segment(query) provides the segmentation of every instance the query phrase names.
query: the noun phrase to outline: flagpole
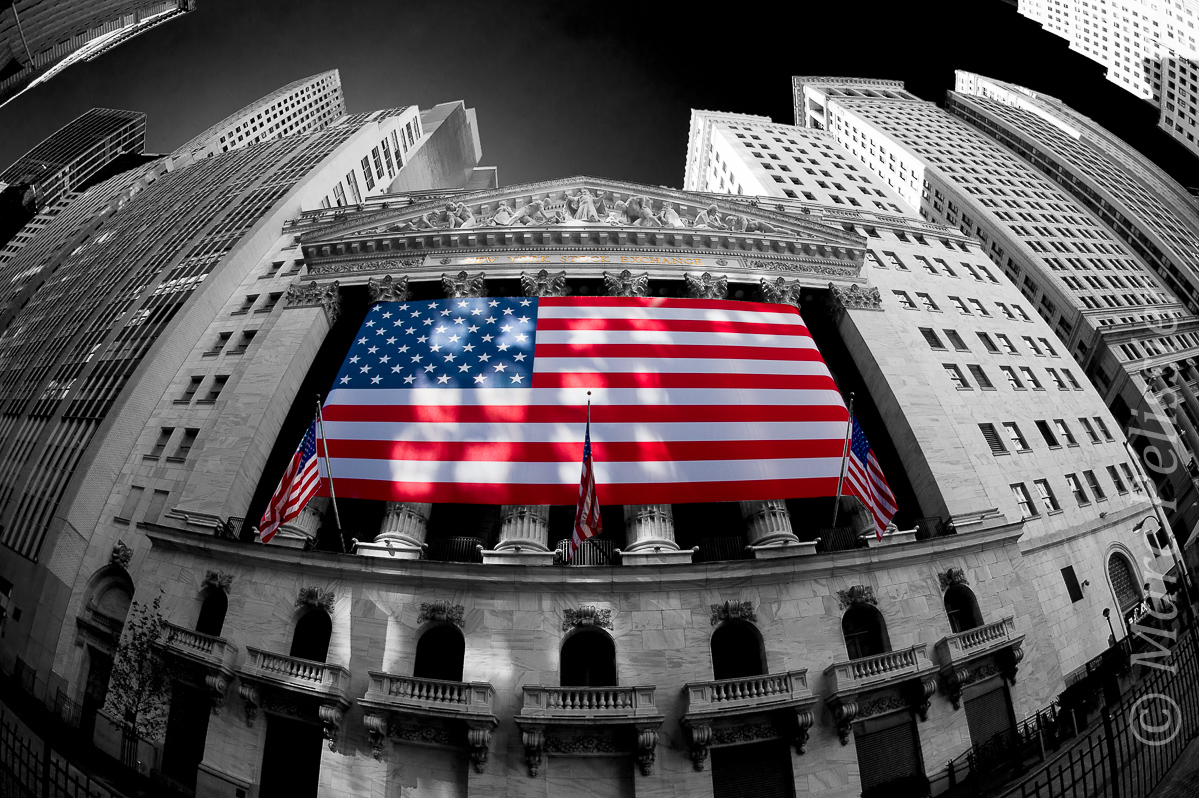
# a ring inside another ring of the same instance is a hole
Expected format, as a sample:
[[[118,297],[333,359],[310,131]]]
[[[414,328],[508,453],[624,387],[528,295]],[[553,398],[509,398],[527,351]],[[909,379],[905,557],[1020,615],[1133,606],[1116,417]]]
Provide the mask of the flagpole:
[[[572,531],[571,545],[568,548],[565,560],[568,564],[572,559],[576,548],[574,545],[574,538],[577,534],[578,522],[578,507],[576,507],[576,518],[575,527]],[[589,435],[591,391],[587,391],[587,408],[585,432],[585,440]],[[580,541],[580,547],[582,542]]]
[[[842,495],[843,484],[846,470],[847,455],[849,448],[849,444],[853,423],[853,409],[854,393],[850,392],[849,396],[848,411],[848,417],[846,435],[843,445],[843,450],[833,514],[832,527],[835,531],[839,507],[839,502]]]
[[[326,443],[327,441],[323,425],[323,416],[320,398],[318,393],[317,400],[318,423],[320,430],[320,435],[325,463],[329,481],[329,489],[337,526],[339,533],[339,540],[343,553],[345,550],[345,546],[344,539],[341,533],[342,529],[334,490],[333,477],[329,462]]]

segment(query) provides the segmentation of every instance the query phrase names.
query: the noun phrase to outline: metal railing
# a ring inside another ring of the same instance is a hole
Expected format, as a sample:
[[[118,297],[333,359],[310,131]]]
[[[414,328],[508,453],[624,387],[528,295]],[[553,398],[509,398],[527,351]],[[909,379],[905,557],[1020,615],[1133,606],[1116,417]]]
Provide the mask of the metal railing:
[[[866,546],[857,530],[851,527],[836,527],[838,528],[824,529],[820,530],[816,550],[823,553],[858,549]]]
[[[746,544],[744,536],[740,535],[713,537],[700,539],[697,543],[698,551],[694,554],[693,562],[697,563],[749,559],[753,559],[753,552]]]
[[[568,562],[566,558],[569,551],[570,541],[565,539],[558,542],[555,548],[554,565],[573,566],[608,566],[618,564],[618,555],[616,554],[614,541],[605,539],[593,539],[584,540]]]
[[[916,533],[916,540],[920,541],[957,533],[952,524],[946,524],[940,516],[934,516],[917,519],[915,523]]]
[[[473,537],[434,537],[428,541],[425,558],[432,561],[462,563],[483,563],[483,540]]]

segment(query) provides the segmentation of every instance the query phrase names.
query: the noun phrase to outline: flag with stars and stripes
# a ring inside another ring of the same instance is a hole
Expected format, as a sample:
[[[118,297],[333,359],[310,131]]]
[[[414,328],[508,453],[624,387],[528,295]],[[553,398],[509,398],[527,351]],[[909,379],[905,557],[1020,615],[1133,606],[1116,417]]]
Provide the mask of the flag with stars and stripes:
[[[259,528],[261,541],[268,544],[280,526],[298,516],[308,501],[319,492],[321,484],[317,466],[317,455],[318,423],[315,418],[308,428],[289,464],[260,521]]]
[[[585,430],[582,468],[576,514],[571,542],[566,559],[569,561],[582,542],[599,534],[602,530],[602,518],[596,490],[590,433],[590,415],[589,413]]]
[[[884,531],[896,512],[896,500],[889,486],[860,424],[855,417],[853,421],[845,477],[849,495],[856,495],[863,503],[871,514],[878,540],[882,540]]]
[[[367,314],[323,407],[327,452],[339,496],[390,501],[563,505],[577,503],[588,390],[592,393],[591,440],[597,497],[604,504],[676,503],[835,496],[848,418],[846,407],[797,309],[789,305],[699,299],[580,297],[476,298],[376,303]]]

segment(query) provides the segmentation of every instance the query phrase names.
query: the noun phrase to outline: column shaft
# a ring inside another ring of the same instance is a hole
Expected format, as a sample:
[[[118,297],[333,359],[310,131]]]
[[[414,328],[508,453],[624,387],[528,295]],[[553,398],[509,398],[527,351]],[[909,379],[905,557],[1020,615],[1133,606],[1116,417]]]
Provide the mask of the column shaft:
[[[495,546],[495,550],[526,550],[543,552],[548,551],[548,537],[549,505],[503,505],[501,509],[502,523],[499,542]]]

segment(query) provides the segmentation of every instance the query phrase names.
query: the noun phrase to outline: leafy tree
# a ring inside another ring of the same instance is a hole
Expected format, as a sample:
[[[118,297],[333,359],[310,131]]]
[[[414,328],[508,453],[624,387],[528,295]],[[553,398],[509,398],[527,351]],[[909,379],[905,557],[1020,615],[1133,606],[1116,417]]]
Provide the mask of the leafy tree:
[[[160,740],[164,734],[169,707],[170,673],[160,645],[165,632],[160,607],[162,597],[160,593],[150,605],[133,601],[123,637],[118,649],[111,675],[105,708],[110,714],[126,722],[127,728],[143,739]]]

